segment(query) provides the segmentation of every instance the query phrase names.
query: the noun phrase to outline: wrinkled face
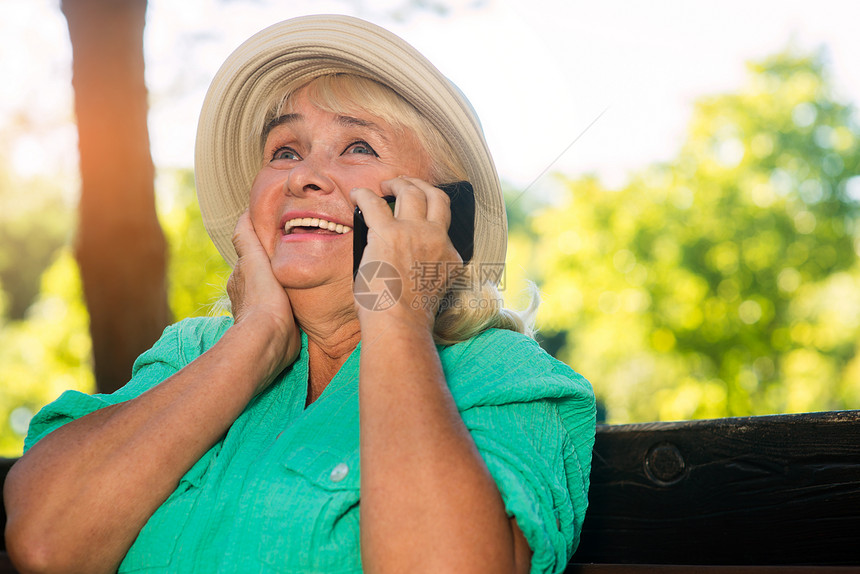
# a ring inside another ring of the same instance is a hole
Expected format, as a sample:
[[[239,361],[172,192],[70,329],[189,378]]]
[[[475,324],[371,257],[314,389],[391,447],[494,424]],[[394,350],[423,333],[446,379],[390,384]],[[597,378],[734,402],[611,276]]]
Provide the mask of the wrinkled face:
[[[276,278],[286,287],[300,289],[341,282],[352,287],[352,232],[354,207],[348,196],[353,188],[367,187],[382,197],[382,182],[402,175],[429,179],[430,169],[429,157],[412,134],[406,133],[369,114],[338,115],[318,109],[299,91],[293,98],[290,112],[282,115],[270,124],[263,151],[263,164],[254,181],[250,194],[250,214],[256,232],[271,261]]]

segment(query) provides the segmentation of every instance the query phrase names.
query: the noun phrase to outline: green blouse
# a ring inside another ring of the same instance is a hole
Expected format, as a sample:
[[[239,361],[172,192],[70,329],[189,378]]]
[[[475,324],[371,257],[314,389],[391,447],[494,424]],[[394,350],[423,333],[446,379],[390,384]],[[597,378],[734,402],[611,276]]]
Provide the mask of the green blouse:
[[[120,566],[119,572],[236,573],[312,572],[338,573],[361,572],[359,532],[360,476],[358,400],[359,345],[317,400],[305,409],[308,372],[307,338],[303,333],[299,358],[245,409],[226,434],[184,475],[175,491],[148,520]],[[532,572],[562,572],[577,545],[586,508],[595,421],[595,404],[591,386],[585,379],[545,353],[533,340],[510,331],[490,330],[463,343],[438,349],[446,378],[461,415],[498,486],[510,516],[515,516],[533,551]],[[40,411],[32,421],[24,450],[58,427],[100,408],[134,398],[170,376],[211,347],[232,324],[229,318],[187,319],[167,328],[159,341],[136,361],[130,383],[111,395],[88,395],[70,390]]]

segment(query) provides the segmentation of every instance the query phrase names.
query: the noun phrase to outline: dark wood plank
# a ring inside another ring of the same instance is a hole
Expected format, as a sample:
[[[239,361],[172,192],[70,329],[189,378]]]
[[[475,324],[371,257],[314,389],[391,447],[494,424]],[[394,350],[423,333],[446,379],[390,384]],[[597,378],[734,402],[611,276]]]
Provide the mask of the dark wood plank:
[[[578,563],[757,565],[812,564],[821,565],[860,564],[860,411],[835,412],[599,427],[595,446],[589,507],[580,546],[573,560]]]
[[[12,564],[6,552],[5,536],[0,536],[0,574],[16,574],[17,571]],[[12,459],[0,458],[0,492],[2,492],[2,486],[11,467],[17,459]],[[4,504],[0,503],[0,530],[5,531],[6,515]],[[1,503],[3,498],[0,498]]]
[[[565,570],[565,574],[856,574],[858,568],[846,566],[735,566],[692,565],[644,564],[572,564]]]
[[[2,495],[2,487],[5,482],[6,477],[10,469],[17,459],[0,458],[0,495]],[[9,561],[5,554],[6,547],[5,542],[5,536],[0,536],[0,573],[8,572],[13,570],[4,570],[5,565],[3,560]],[[2,500],[2,496],[0,496],[0,532],[5,532],[5,528],[7,516],[5,510],[5,505]]]
[[[18,572],[13,565],[9,559],[8,555],[4,552],[0,552],[0,574],[17,574]]]

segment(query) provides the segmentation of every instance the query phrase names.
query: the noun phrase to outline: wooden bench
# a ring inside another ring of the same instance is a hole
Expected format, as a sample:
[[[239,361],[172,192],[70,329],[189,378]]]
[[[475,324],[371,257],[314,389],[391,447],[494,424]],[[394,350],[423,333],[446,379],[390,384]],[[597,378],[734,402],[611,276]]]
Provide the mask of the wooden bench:
[[[787,572],[797,574],[860,572],[860,411],[833,412],[721,419],[701,421],[598,426],[592,469],[590,503],[579,548],[566,574],[641,574],[652,572],[707,574]],[[0,574],[15,571],[5,554],[0,554]],[[0,478],[4,478],[13,460],[0,460]],[[5,513],[0,508],[0,518],[5,525]]]
[[[580,545],[567,573],[652,572],[801,572],[860,571],[860,410],[666,423],[598,426],[592,469],[590,501]]]

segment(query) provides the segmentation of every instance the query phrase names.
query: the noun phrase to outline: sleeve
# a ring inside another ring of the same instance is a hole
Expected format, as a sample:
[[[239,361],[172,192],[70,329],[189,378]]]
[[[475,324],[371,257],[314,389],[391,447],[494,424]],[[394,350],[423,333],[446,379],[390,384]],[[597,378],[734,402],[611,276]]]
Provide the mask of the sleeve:
[[[111,394],[98,394],[90,395],[76,391],[66,391],[58,399],[41,409],[31,420],[24,447],[24,453],[49,433],[70,422],[107,406],[133,399],[171,376],[200,354],[218,338],[210,336],[215,326],[219,336],[226,328],[222,321],[196,320],[184,320],[167,327],[158,341],[135,361],[132,370],[132,378],[125,386]]]
[[[511,333],[487,337],[487,341],[479,341],[457,361],[460,371],[471,375],[453,377],[456,382],[452,391],[461,409],[461,415],[502,496],[508,516],[514,517],[533,551],[531,573],[563,572],[578,544],[585,513],[595,427],[595,404],[593,392],[588,381],[544,352],[530,339]]]

